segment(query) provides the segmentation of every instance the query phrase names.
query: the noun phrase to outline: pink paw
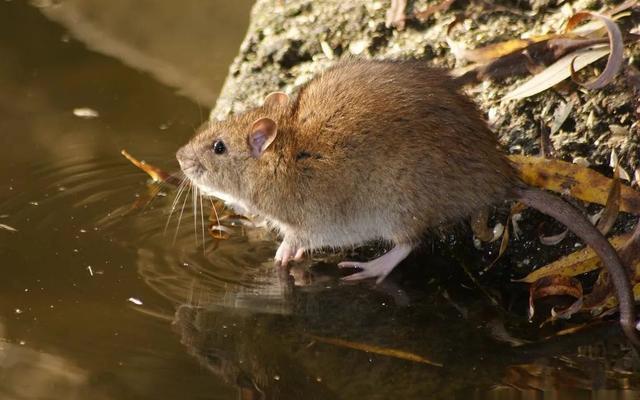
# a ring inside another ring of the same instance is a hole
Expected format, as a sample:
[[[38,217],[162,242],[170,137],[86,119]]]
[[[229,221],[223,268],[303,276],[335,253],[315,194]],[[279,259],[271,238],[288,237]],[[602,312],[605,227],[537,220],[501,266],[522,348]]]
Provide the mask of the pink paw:
[[[277,250],[274,258],[277,263],[284,267],[292,260],[295,261],[300,261],[304,254],[305,248],[298,248],[284,243],[283,241]]]
[[[376,278],[376,284],[380,284],[402,260],[408,256],[412,249],[412,247],[408,245],[398,245],[383,255],[373,260],[366,262],[345,261],[338,264],[339,268],[357,268],[362,269],[362,271],[343,277],[342,280],[347,281],[353,281],[371,278]]]
[[[376,263],[375,260],[368,262],[346,261],[338,263],[339,268],[357,268],[362,270],[362,271],[351,274],[342,278],[343,281],[357,281],[372,278],[376,278],[376,284],[381,283],[388,275],[392,271],[394,266],[390,268],[380,263]]]

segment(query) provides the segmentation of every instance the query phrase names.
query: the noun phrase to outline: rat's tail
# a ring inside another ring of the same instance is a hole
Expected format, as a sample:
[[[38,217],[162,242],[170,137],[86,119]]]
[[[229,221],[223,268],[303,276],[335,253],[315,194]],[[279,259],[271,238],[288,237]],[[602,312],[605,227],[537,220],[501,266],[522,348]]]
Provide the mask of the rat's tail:
[[[609,274],[614,287],[619,306],[620,322],[623,331],[634,346],[640,347],[640,341],[636,330],[635,303],[629,277],[617,253],[605,237],[589,222],[587,218],[574,207],[559,197],[539,189],[519,187],[514,191],[521,202],[554,218],[563,224],[579,237],[596,252]]]

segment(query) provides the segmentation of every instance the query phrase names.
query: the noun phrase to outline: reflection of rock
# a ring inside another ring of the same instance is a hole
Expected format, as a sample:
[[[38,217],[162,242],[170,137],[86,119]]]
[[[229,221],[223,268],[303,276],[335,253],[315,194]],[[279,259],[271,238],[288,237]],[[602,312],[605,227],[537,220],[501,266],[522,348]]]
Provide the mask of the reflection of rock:
[[[80,400],[86,398],[86,389],[90,385],[88,372],[74,365],[69,361],[55,355],[33,350],[27,347],[14,345],[0,341],[0,399],[25,400],[48,399],[56,398],[70,400]],[[107,399],[107,396],[97,395],[93,389],[91,393],[91,399]]]
[[[393,398],[447,398],[459,382],[455,379],[450,379],[451,387],[440,388],[442,370],[431,366],[316,342],[310,335],[339,338],[386,347],[395,347],[438,359],[456,354],[470,354],[469,359],[475,360],[487,341],[477,334],[474,341],[458,340],[462,335],[471,334],[473,327],[458,318],[450,308],[426,307],[412,308],[386,306],[384,296],[360,287],[339,287],[319,291],[294,289],[291,301],[295,312],[291,316],[260,313],[216,306],[199,308],[184,305],[178,309],[174,323],[183,343],[191,354],[210,371],[242,392],[250,391],[254,398],[274,399],[305,398],[315,399],[348,398],[386,399]],[[446,337],[437,333],[441,329],[446,329],[447,323],[453,334]],[[415,323],[416,319],[426,323]]]
[[[279,335],[262,336],[263,330],[268,328],[257,321],[254,325],[252,315],[245,314],[244,319],[240,313],[230,318],[216,312],[204,312],[200,309],[187,306],[183,306],[178,309],[174,323],[183,343],[191,355],[210,371],[230,385],[235,386],[243,399],[327,399],[338,398],[329,391],[322,382],[310,375],[303,366],[301,361],[293,358],[295,354],[279,346]],[[246,335],[236,336],[243,329],[251,329]],[[252,341],[256,336],[261,338],[259,342]]]
[[[515,395],[524,390],[532,394],[539,390],[555,390],[568,395],[585,389],[604,388],[638,387],[640,382],[629,375],[629,364],[618,372],[607,367],[612,359],[629,360],[629,351],[619,346],[615,339],[606,344],[613,352],[611,358],[598,355],[599,341],[617,332],[614,324],[536,344],[514,347],[491,340],[486,330],[479,330],[487,316],[471,309],[469,319],[461,319],[452,305],[444,303],[434,296],[410,307],[393,307],[379,294],[358,287],[338,288],[321,291],[293,289],[291,300],[295,312],[291,315],[268,314],[218,306],[197,307],[186,305],[179,307],[174,320],[174,326],[188,352],[213,374],[219,377],[248,399],[308,399],[356,398],[379,399],[401,398],[414,399],[426,398],[435,399],[467,398],[490,393],[496,385],[504,384],[499,393]],[[441,368],[369,352],[324,343],[317,338],[336,338],[382,348],[407,351],[445,365]],[[575,356],[577,346],[581,346],[591,356]]]
[[[45,15],[66,27],[73,36],[94,50],[110,55],[135,68],[149,72],[162,82],[179,89],[181,93],[204,105],[211,105],[216,97],[230,61],[243,34],[251,1],[246,0],[230,2],[222,1],[192,0],[176,2],[139,1],[121,0],[116,1],[84,0],[43,1],[36,2]]]

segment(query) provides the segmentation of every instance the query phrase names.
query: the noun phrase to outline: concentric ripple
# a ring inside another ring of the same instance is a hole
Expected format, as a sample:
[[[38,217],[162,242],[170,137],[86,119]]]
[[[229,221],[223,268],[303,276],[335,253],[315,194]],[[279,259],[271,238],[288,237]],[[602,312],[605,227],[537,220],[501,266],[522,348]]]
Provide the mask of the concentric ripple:
[[[232,307],[245,307],[270,312],[287,312],[283,302],[284,290],[271,261],[275,246],[272,236],[263,230],[246,226],[227,228],[231,235],[226,240],[216,239],[209,234],[211,201],[195,197],[194,190],[183,190],[180,198],[176,198],[179,189],[167,184],[161,185],[150,182],[147,176],[124,160],[114,157],[106,159],[69,158],[54,165],[48,164],[29,166],[34,172],[30,181],[20,186],[12,187],[12,192],[0,205],[0,214],[5,215],[2,222],[21,230],[46,231],[54,232],[59,230],[96,231],[105,238],[137,254],[137,272],[145,283],[157,293],[176,304],[222,304]],[[226,212],[218,208],[217,212],[221,217]]]

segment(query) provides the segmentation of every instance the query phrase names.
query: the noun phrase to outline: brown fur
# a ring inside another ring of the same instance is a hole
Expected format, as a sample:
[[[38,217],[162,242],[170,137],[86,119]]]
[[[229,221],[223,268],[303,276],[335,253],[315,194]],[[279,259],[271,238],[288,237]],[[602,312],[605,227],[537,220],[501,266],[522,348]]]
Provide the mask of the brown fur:
[[[346,61],[328,69],[300,88],[298,96],[285,105],[269,104],[205,127],[188,145],[208,170],[198,183],[205,183],[242,201],[246,208],[271,220],[290,243],[307,249],[350,246],[374,239],[413,244],[431,227],[464,218],[483,207],[507,198],[516,181],[514,170],[497,147],[496,139],[471,101],[458,93],[446,73],[428,67],[422,61]],[[268,116],[278,123],[277,137],[261,157],[252,158],[246,142],[253,121]],[[227,154],[217,156],[209,149],[214,139],[223,139],[229,149]]]

